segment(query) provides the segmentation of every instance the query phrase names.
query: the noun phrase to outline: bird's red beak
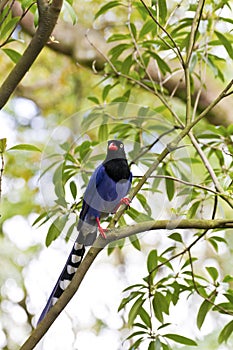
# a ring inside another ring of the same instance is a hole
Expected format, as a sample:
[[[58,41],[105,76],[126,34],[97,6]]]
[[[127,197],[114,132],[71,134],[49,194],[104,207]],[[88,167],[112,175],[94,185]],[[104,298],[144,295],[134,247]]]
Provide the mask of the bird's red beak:
[[[109,150],[113,151],[117,151],[118,149],[118,148],[114,142],[111,142],[109,146]]]

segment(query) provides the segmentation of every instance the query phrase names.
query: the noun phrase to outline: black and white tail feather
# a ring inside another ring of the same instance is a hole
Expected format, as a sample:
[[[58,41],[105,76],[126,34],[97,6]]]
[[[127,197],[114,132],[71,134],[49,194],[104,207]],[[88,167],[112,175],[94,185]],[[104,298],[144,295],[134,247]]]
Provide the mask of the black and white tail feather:
[[[84,200],[83,209],[82,209],[77,227],[79,233],[64,267],[50,296],[45,307],[42,312],[39,318],[38,323],[40,323],[45,316],[56,302],[70,283],[74,275],[81,263],[85,252],[85,247],[92,245],[95,240],[97,236],[97,225],[95,217],[85,217],[85,209],[87,206]]]
[[[84,244],[80,243],[79,244],[77,240],[76,241],[73,246],[72,250],[68,258],[64,268],[48,300],[48,301],[39,318],[38,323],[40,323],[45,316],[53,305],[54,305],[67,287],[70,283],[81,262],[85,252],[85,249]]]

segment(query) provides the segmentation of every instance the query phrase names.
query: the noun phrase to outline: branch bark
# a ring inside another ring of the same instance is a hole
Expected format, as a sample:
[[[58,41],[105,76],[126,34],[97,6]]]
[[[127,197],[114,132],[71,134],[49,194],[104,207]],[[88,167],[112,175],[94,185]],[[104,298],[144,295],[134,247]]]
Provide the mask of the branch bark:
[[[91,247],[82,262],[70,284],[56,303],[22,346],[19,350],[32,350],[41,339],[77,291],[82,281],[98,254],[111,242],[140,233],[152,230],[158,230],[165,229],[163,230],[184,229],[216,229],[223,228],[221,229],[233,228],[233,220],[224,220],[220,219],[212,220],[180,220],[166,220],[150,221],[112,230],[108,232],[108,236],[105,241],[100,235],[95,242],[93,247]]]
[[[55,26],[62,7],[63,0],[53,0],[50,4],[42,0],[38,0],[39,18],[39,23],[38,28],[29,45],[20,59],[1,86],[0,91],[0,109],[6,104],[11,95],[32,65],[35,60],[38,56],[41,51],[46,44]]]

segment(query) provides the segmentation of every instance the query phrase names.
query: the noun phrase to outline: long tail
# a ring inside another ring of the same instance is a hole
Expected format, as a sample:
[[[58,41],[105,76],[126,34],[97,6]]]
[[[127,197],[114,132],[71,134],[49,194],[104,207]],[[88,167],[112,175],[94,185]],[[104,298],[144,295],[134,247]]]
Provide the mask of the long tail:
[[[83,257],[85,252],[85,248],[83,244],[77,242],[77,239],[76,241],[69,256],[61,274],[59,277],[57,282],[48,300],[48,301],[39,318],[38,323],[40,323],[42,319],[43,319],[50,309],[56,302],[63,292],[67,287],[71,281],[76,271],[81,263]]]

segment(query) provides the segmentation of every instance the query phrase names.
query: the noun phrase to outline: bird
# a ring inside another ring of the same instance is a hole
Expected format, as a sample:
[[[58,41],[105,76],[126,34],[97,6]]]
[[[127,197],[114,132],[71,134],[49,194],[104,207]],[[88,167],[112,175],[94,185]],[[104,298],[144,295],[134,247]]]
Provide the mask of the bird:
[[[51,308],[57,301],[71,281],[80,264],[85,253],[85,247],[93,244],[97,236],[98,231],[103,238],[106,239],[106,229],[102,228],[100,220],[116,212],[119,206],[123,203],[130,207],[130,200],[126,197],[131,187],[132,179],[132,174],[127,161],[123,142],[119,140],[108,140],[107,153],[105,160],[96,168],[91,177],[84,193],[81,210],[79,215],[79,219],[77,227],[78,235],[64,267],[50,296],[45,307],[42,312],[38,321],[39,324]]]

